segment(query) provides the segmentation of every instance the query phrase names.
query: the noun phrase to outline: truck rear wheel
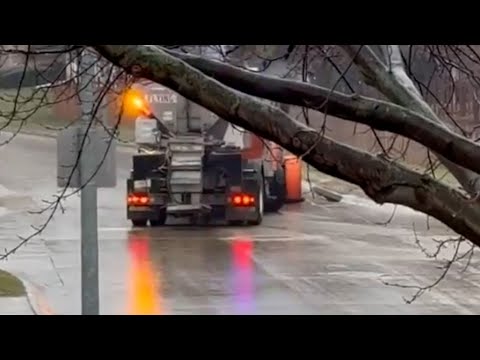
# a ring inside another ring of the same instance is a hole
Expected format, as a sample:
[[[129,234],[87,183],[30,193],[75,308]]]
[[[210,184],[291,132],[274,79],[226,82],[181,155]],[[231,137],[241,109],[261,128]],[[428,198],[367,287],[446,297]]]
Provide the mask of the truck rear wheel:
[[[265,184],[264,178],[262,173],[261,178],[259,182],[260,189],[259,189],[257,210],[256,219],[254,220],[249,221],[248,224],[258,226],[256,225],[260,225],[263,221],[264,212],[265,204],[265,187],[264,182]]]
[[[138,220],[140,219],[134,219],[136,220],[131,220],[133,225],[133,226],[138,227],[146,227],[147,225],[147,220],[142,220],[144,219]]]
[[[163,226],[165,224],[167,216],[165,209],[163,209],[159,214],[159,215],[158,219],[150,220],[150,225],[153,227]]]
[[[279,168],[279,169],[275,171],[273,178],[268,182],[269,192],[272,197],[267,199],[265,193],[265,210],[268,212],[276,212],[280,210],[285,203],[286,193],[285,173],[283,168]]]

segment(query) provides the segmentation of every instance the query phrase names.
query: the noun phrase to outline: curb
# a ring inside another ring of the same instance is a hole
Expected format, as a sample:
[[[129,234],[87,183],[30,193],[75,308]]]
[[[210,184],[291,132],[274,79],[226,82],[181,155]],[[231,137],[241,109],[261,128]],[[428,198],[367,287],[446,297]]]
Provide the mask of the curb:
[[[35,315],[56,315],[55,313],[46,300],[46,297],[42,293],[36,286],[25,280],[21,279],[24,284],[26,290],[27,296],[27,300],[30,307],[34,314]]]
[[[24,286],[26,291],[26,296],[27,302],[34,315],[56,315],[56,314],[48,303],[44,295],[38,286],[24,277],[13,273],[19,279],[20,279]]]

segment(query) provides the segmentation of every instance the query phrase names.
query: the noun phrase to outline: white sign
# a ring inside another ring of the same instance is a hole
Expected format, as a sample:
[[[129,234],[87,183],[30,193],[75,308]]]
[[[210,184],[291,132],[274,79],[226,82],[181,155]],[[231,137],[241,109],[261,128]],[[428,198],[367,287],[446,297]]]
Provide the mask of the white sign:
[[[156,120],[147,118],[137,118],[135,122],[135,142],[138,144],[145,144],[156,145],[156,135],[157,127]]]
[[[146,100],[151,104],[176,104],[178,100],[176,94],[159,94],[151,93],[145,95]]]

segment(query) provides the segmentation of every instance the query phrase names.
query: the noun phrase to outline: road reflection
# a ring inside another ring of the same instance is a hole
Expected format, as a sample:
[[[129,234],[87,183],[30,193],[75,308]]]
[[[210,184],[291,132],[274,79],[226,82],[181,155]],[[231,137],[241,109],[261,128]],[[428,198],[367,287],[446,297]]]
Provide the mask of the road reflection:
[[[163,300],[161,296],[161,281],[155,273],[155,270],[150,257],[150,237],[145,234],[133,232],[129,234],[128,248],[129,256],[128,283],[128,304],[127,313],[130,315],[159,315],[163,314]]]
[[[233,288],[233,303],[236,314],[241,315],[251,314],[255,313],[255,298],[254,279],[253,248],[253,241],[247,237],[237,237],[239,238],[234,238],[231,244],[232,258]]]
[[[236,236],[232,234],[225,235],[206,231],[202,233],[182,230],[164,232],[150,231],[133,231],[129,233],[128,303],[127,314],[132,315],[157,315],[169,313],[198,314],[213,314],[226,313],[238,315],[256,314],[256,305],[255,282],[256,274],[253,259],[254,243],[248,235]],[[167,300],[169,305],[167,312],[166,305]]]

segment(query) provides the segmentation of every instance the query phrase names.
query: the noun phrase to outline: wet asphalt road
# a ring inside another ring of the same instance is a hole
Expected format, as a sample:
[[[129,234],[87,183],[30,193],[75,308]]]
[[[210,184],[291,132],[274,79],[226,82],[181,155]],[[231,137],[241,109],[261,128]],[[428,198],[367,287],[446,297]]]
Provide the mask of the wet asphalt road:
[[[265,217],[264,225],[257,227],[194,227],[170,226],[155,229],[133,230],[125,218],[124,198],[125,192],[124,180],[127,176],[130,162],[130,149],[120,149],[118,155],[118,187],[99,190],[100,286],[101,314],[386,314],[472,314],[480,312],[479,268],[476,257],[466,274],[455,271],[438,287],[425,295],[412,305],[407,305],[401,297],[411,295],[413,290],[384,285],[384,281],[409,285],[428,284],[439,275],[438,262],[427,259],[416,246],[412,222],[420,239],[427,241],[426,220],[407,210],[398,210],[394,221],[389,226],[378,226],[375,222],[388,220],[391,213],[382,209],[373,208],[365,201],[349,198],[346,204],[313,204],[309,202],[287,206],[282,213]],[[37,307],[45,313],[80,314],[80,281],[79,198],[75,195],[65,203],[66,213],[56,215],[45,231],[0,266],[20,275],[34,285]],[[7,146],[0,148],[0,184],[11,192],[0,193],[0,207],[8,208],[0,222],[0,247],[9,249],[19,242],[17,235],[31,234],[30,224],[41,224],[47,216],[27,214],[26,210],[40,210],[42,199],[49,199],[56,191],[56,163],[55,142],[51,139],[23,135]],[[445,237],[449,232],[442,226],[430,220],[431,234]]]

